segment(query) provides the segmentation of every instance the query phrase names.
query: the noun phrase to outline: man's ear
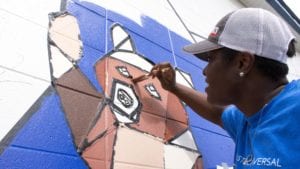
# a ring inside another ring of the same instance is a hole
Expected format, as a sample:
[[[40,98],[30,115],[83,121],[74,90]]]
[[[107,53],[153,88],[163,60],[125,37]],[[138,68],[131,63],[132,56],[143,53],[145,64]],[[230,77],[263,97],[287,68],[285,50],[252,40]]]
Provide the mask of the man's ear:
[[[255,59],[255,55],[252,54],[248,52],[240,52],[238,55],[237,59],[236,62],[237,60],[237,65],[240,72],[242,72],[246,74],[253,68]]]

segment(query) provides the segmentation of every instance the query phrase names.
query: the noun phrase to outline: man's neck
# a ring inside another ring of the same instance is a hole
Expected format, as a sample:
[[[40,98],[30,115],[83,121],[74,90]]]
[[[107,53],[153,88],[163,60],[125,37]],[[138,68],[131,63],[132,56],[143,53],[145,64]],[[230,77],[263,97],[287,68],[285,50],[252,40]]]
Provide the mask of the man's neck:
[[[256,113],[257,112],[267,104],[277,95],[278,95],[288,82],[286,78],[281,80],[277,82],[274,82],[264,78],[257,78],[256,80],[252,79],[252,84],[250,83],[245,84],[245,88],[242,95],[241,98],[236,105],[246,116],[250,116]]]

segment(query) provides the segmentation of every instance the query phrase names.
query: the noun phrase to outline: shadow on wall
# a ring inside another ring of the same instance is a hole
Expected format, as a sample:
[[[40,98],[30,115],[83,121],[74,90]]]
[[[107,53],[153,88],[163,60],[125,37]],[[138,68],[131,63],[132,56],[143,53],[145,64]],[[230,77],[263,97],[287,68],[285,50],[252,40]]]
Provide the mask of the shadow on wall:
[[[154,63],[168,61],[177,67],[177,75],[181,83],[201,91],[205,86],[201,72],[204,63],[186,54],[181,52],[181,46],[190,43],[147,16],[142,16],[142,26],[125,17],[94,4],[86,2],[74,1],[66,7],[66,12],[50,13],[49,36],[48,45],[52,84],[33,105],[1,142],[0,168],[59,168],[63,166],[67,168],[125,168],[128,163],[144,166],[176,168],[179,164],[184,168],[201,168],[201,159],[205,168],[214,168],[218,164],[225,162],[232,165],[233,150],[234,146],[232,142],[222,130],[199,117],[183,104],[173,95],[163,90],[156,79],[150,79],[136,85],[131,83],[130,78],[149,72]],[[116,30],[117,34],[109,34],[110,30]],[[203,155],[202,159],[198,157],[198,150]],[[145,154],[151,154],[151,160]],[[189,131],[193,131],[193,137]],[[178,165],[174,161],[180,162]]]

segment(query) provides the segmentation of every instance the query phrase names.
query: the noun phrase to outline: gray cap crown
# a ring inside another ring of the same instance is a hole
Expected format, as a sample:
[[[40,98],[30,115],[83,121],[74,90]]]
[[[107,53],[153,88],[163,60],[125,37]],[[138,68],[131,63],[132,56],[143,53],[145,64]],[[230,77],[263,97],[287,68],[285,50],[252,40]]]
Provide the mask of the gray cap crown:
[[[192,54],[197,54],[198,57],[203,60],[206,60],[206,55],[201,55],[201,54],[220,48],[225,47],[240,51],[248,52],[256,55],[286,63],[287,59],[287,52],[290,41],[295,38],[291,32],[286,24],[278,17],[270,12],[263,9],[257,8],[243,8],[230,13],[222,18],[217,24],[214,29],[210,34],[208,39],[197,43],[186,46],[182,49],[185,51]]]

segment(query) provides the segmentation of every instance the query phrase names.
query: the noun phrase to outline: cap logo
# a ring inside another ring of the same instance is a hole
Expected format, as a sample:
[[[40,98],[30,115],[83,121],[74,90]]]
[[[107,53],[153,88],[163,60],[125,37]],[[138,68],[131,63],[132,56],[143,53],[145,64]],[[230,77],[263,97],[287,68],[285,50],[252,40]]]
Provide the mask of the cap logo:
[[[230,13],[225,16],[218,22],[213,30],[210,34],[208,38],[209,41],[216,43],[218,43],[219,38],[223,31],[225,27],[225,25],[229,17],[231,16],[232,12]]]
[[[218,35],[219,27],[215,27],[213,31],[211,32],[209,36],[214,37],[216,37]]]

